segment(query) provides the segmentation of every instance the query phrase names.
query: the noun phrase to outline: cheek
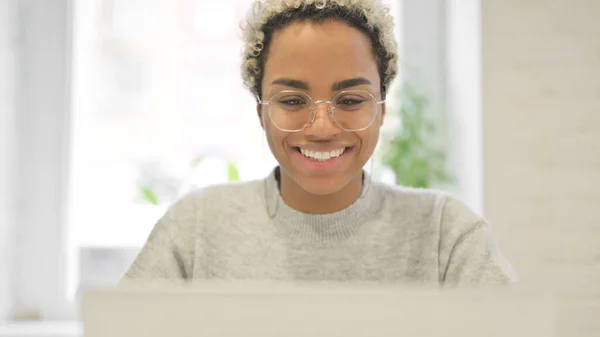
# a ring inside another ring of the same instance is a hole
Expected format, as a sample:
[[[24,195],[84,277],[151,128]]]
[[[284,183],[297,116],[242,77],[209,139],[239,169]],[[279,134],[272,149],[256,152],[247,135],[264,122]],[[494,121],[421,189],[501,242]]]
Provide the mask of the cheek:
[[[266,120],[264,127],[265,132],[268,144],[275,158],[279,160],[283,156],[284,152],[283,143],[286,135]]]
[[[358,136],[361,140],[360,156],[364,158],[370,158],[373,153],[378,142],[379,136],[379,127],[374,125],[370,128],[366,130],[359,133]]]

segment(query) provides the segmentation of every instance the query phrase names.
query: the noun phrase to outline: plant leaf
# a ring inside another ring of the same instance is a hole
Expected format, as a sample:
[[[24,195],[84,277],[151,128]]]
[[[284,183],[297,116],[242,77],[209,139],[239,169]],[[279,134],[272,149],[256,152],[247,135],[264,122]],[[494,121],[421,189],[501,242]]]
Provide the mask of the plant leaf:
[[[239,171],[235,163],[231,162],[229,162],[227,166],[228,170],[228,180],[231,182],[240,180]]]
[[[190,164],[191,168],[195,168],[204,160],[204,156],[202,155],[196,155],[192,160]]]
[[[140,186],[140,191],[142,195],[142,199],[149,203],[153,205],[158,205],[159,203],[159,199],[156,193],[149,188],[144,186]]]

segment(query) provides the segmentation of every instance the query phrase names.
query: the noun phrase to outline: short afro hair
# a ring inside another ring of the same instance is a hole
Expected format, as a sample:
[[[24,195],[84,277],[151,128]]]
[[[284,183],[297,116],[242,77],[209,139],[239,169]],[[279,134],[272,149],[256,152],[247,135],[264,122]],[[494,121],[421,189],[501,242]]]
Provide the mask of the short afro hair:
[[[274,33],[290,24],[297,22],[305,22],[322,23],[332,20],[338,20],[346,23],[367,35],[371,41],[381,81],[381,93],[384,99],[391,83],[398,73],[398,58],[397,45],[394,35],[394,21],[389,8],[382,5],[379,0],[255,0],[249,12],[246,24],[242,27],[244,43],[241,71],[244,84],[256,97],[260,98],[264,64],[267,56],[270,42]]]

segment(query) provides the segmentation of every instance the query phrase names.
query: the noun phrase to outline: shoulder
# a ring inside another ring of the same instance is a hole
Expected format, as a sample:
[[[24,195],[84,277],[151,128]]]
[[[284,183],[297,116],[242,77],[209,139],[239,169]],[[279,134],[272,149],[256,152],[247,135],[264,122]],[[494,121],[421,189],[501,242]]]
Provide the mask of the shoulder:
[[[264,180],[250,180],[252,181],[237,182],[212,185],[196,189],[187,193],[171,206],[169,210],[176,217],[186,216],[192,214],[202,214],[218,212],[220,213],[234,211],[254,206],[252,205],[263,200],[261,197],[264,193]]]
[[[264,181],[255,180],[251,181],[211,185],[196,189],[185,194],[170,206],[160,221],[172,238],[185,238],[187,245],[192,241],[199,225],[215,222],[219,222],[223,219],[230,220],[253,209],[264,209],[264,207],[259,208],[264,201],[263,193],[264,189]]]
[[[377,183],[376,185],[384,196],[384,207],[387,213],[394,218],[411,218],[413,223],[419,226],[429,227],[433,230],[438,231],[441,236],[455,236],[467,232],[470,228],[483,219],[481,215],[476,212],[468,206],[456,196],[450,193],[434,189],[415,188]]]
[[[385,207],[388,211],[386,216],[397,225],[399,223],[408,227],[410,231],[424,238],[432,239],[437,251],[439,265],[440,279],[446,284],[507,284],[513,282],[517,279],[516,273],[508,261],[501,252],[494,236],[491,224],[480,214],[475,211],[454,195],[436,190],[416,189],[397,186],[382,186],[381,187],[385,194]]]
[[[424,214],[430,214],[432,210],[436,208],[440,201],[444,193],[431,189],[414,188],[397,185],[394,185],[379,183],[374,184],[383,194],[388,205],[394,208],[404,209],[409,208],[423,213]]]

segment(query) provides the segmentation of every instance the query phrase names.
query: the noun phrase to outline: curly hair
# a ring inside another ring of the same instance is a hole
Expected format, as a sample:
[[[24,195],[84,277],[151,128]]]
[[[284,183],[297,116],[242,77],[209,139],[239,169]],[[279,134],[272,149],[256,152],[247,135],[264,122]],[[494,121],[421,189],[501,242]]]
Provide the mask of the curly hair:
[[[382,5],[379,0],[255,0],[248,14],[246,24],[242,27],[244,43],[241,71],[244,84],[255,96],[261,98],[261,86],[265,61],[267,56],[270,42],[275,32],[295,22],[310,22],[318,24],[333,20],[339,20],[359,30],[368,36],[371,42],[381,81],[381,93],[384,99],[388,88],[398,71],[398,58],[396,41],[393,34],[394,28],[394,21],[389,12],[389,8]]]

